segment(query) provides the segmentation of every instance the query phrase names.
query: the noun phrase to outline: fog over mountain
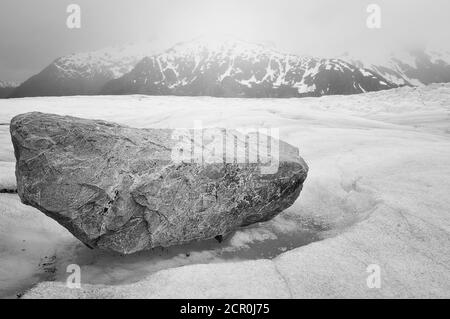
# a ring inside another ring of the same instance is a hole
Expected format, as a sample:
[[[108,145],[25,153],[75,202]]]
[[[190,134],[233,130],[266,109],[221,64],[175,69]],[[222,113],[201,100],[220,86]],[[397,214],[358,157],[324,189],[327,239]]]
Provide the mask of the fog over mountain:
[[[362,0],[348,0],[344,1],[322,0],[311,1],[271,0],[222,1],[214,0],[149,0],[133,0],[122,2],[78,0],[81,10],[81,29],[70,29],[66,28],[67,6],[74,1],[64,0],[60,1],[44,0],[33,2],[25,0],[2,0],[0,4],[0,30],[3,30],[0,45],[0,79],[22,82],[41,71],[58,57],[64,57],[73,53],[97,51],[103,48],[144,41],[164,41],[170,44],[187,41],[207,33],[214,35],[224,33],[255,43],[271,44],[279,51],[302,56],[306,55],[323,58],[335,58],[347,51],[356,52],[358,56],[374,59],[388,52],[406,48],[423,49],[432,46],[444,51],[450,49],[447,32],[450,28],[450,21],[447,17],[450,7],[448,0],[435,0],[431,3],[424,0],[380,0],[375,2],[381,7],[381,29],[370,29],[366,27],[367,6],[374,1]]]
[[[144,57],[153,53],[152,46],[145,44],[136,44],[113,47],[110,47],[92,52],[76,53],[66,56],[58,58],[37,74],[28,79],[19,87],[13,92],[12,97],[36,96],[84,95],[98,94],[106,83],[110,80],[117,78],[132,70],[135,65]]]

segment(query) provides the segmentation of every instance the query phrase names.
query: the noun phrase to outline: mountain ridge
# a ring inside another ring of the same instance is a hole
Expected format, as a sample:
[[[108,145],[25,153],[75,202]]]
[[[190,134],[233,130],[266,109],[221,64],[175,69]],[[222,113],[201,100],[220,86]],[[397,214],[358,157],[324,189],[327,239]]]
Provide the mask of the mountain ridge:
[[[72,95],[96,95],[108,81],[117,78],[130,71],[139,60],[146,56],[155,53],[150,43],[110,47],[90,52],[74,53],[56,59],[50,64],[37,74],[32,76],[20,85],[13,93],[10,97],[45,96]]]
[[[106,94],[189,95],[204,95],[224,97],[290,97],[317,96],[331,94],[351,94],[397,87],[374,73],[356,67],[342,60],[336,59],[322,59],[283,53],[262,45],[229,39],[217,41],[201,39],[180,43],[157,55],[146,57],[137,64],[133,70],[119,78],[107,83],[101,93]]]
[[[58,58],[36,75],[27,80],[12,93],[11,97],[70,95],[87,95],[106,94],[110,95],[131,94],[207,96],[228,97],[265,97],[274,98],[316,96],[340,94],[354,94],[394,88],[402,86],[414,86],[439,82],[450,82],[450,53],[445,53],[440,57],[438,52],[418,51],[401,56],[391,56],[380,62],[370,62],[348,54],[332,58],[322,58],[285,53],[269,46],[235,39],[230,37],[218,38],[200,37],[190,41],[180,42],[165,50],[135,45],[108,48],[91,52],[74,54]]]

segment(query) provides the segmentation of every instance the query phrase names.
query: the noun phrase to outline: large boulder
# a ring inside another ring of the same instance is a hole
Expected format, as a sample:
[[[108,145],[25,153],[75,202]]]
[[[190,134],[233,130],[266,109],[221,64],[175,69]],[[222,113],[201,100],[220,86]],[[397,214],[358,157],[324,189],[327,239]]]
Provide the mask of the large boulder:
[[[137,129],[99,120],[93,120],[33,112],[19,115],[12,119],[10,128],[16,159],[16,173],[18,192],[23,203],[35,207],[67,228],[71,233],[88,246],[127,254],[159,246],[167,246],[224,235],[242,226],[269,220],[294,203],[299,195],[308,170],[307,164],[298,156],[298,149],[288,144],[260,134],[244,134],[236,131],[212,129],[195,130]],[[237,151],[240,142],[244,147],[243,151]]]

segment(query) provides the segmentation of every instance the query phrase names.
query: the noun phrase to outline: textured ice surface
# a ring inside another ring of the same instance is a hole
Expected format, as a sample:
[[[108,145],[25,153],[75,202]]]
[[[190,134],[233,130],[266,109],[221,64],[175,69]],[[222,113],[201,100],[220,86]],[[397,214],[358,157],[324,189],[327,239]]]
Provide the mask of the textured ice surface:
[[[33,297],[290,297],[450,297],[450,200],[448,196],[450,188],[450,120],[450,85],[435,85],[415,89],[407,88],[360,95],[299,99],[230,99],[135,96],[102,97],[30,98],[0,101],[0,123],[7,123],[13,115],[29,111],[38,111],[110,120],[138,127],[192,127],[195,120],[201,120],[204,126],[220,126],[243,127],[272,126],[280,128],[280,137],[300,149],[300,153],[310,165],[310,172],[300,199],[291,207],[270,222],[240,230],[220,244],[214,240],[152,251],[124,257],[88,250],[62,228],[38,211],[20,204],[16,195],[0,193],[0,237],[0,296],[12,296],[43,280],[54,280],[39,285],[26,295]],[[82,271],[82,290],[65,289],[66,267],[72,263],[80,264]],[[366,268],[370,263],[381,266],[381,289],[368,289]],[[13,162],[12,150],[7,130],[1,130],[0,161]]]

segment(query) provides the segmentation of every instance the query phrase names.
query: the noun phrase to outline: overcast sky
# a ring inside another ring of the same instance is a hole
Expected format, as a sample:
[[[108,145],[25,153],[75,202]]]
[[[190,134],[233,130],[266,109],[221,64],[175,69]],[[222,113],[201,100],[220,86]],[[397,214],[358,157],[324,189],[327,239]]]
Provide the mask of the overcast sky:
[[[38,72],[56,58],[74,52],[90,51],[107,46],[139,41],[165,40],[171,42],[188,40],[203,34],[217,32],[235,35],[244,40],[272,43],[282,51],[331,57],[341,54],[346,51],[369,51],[373,53],[388,48],[396,49],[401,46],[423,46],[430,42],[446,50],[450,50],[450,0],[245,0],[125,0],[121,1],[97,0],[0,0],[0,80],[10,80],[21,81]],[[81,6],[81,29],[67,29],[66,24],[66,8],[71,2]],[[367,14],[366,9],[372,2],[381,6],[382,29],[368,29],[366,25]]]

